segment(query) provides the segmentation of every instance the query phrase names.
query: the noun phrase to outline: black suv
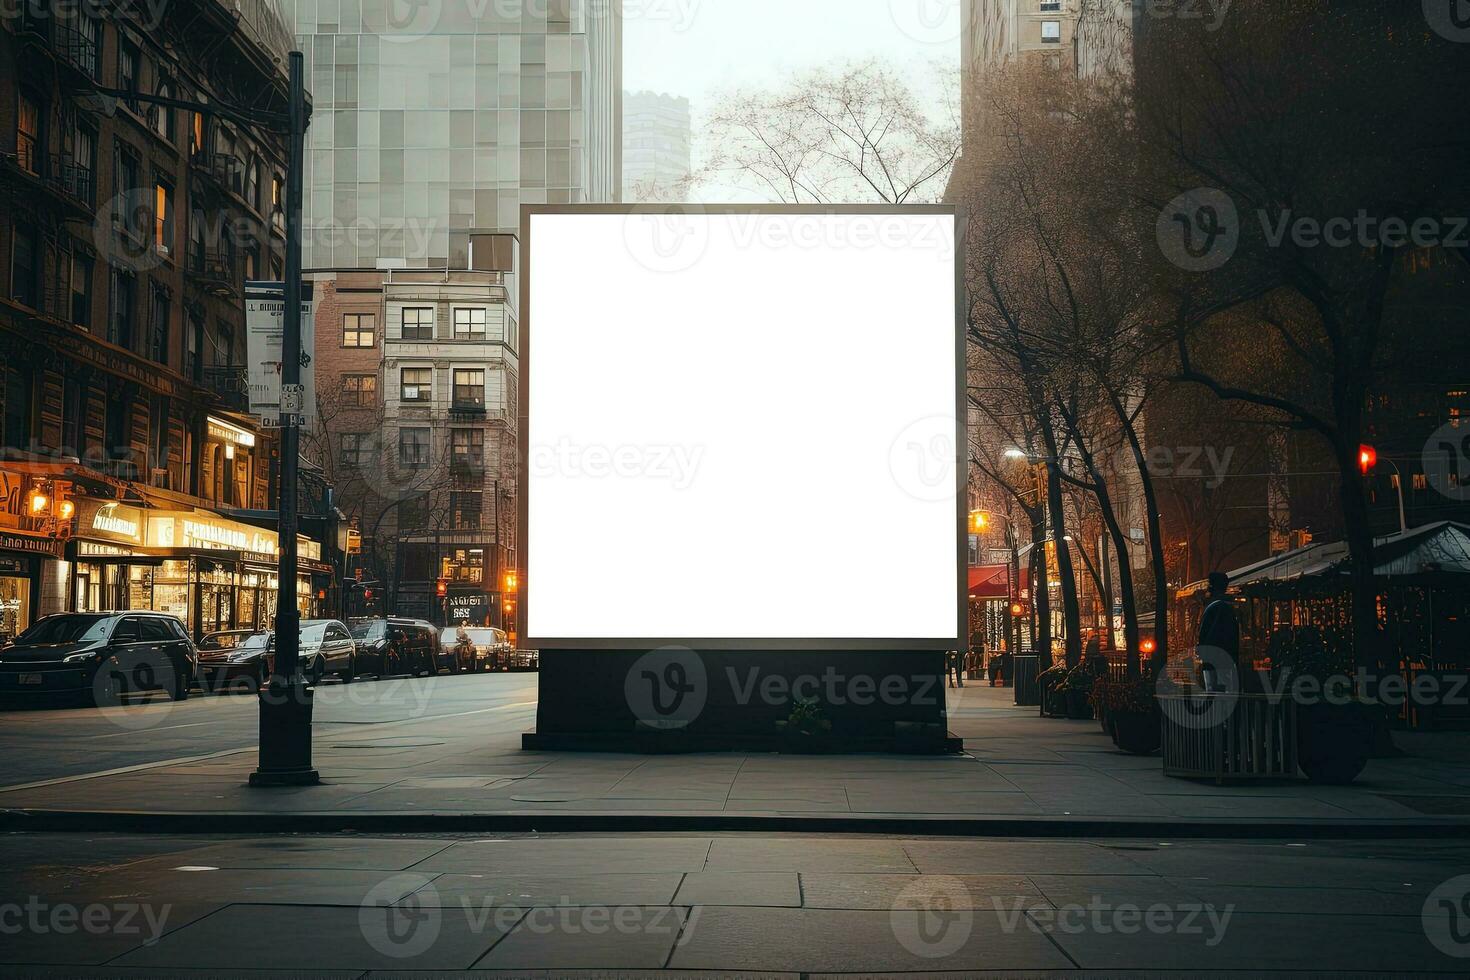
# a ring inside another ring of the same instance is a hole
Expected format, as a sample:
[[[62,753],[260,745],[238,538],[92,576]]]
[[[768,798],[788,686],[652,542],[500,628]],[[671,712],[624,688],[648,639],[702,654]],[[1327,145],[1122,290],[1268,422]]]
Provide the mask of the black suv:
[[[175,616],[147,611],[91,613],[64,613],[45,617],[20,634],[12,644],[0,650],[0,695],[8,698],[80,695],[97,705],[116,704],[125,692],[161,689],[173,700],[185,700],[198,673],[198,653],[183,624]]]
[[[373,674],[382,677],[401,674],[416,676],[437,674],[440,653],[437,630],[429,622],[398,617],[381,618],[353,618],[347,626],[357,645],[357,669],[359,673]]]

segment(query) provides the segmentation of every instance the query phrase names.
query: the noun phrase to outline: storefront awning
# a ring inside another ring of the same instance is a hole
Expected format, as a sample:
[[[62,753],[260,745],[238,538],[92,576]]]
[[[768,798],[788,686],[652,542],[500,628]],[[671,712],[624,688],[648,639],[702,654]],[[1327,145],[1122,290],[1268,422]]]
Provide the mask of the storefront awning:
[[[970,566],[968,580],[968,590],[970,598],[989,599],[1008,599],[1010,595],[1010,582],[1009,567],[1005,565]]]

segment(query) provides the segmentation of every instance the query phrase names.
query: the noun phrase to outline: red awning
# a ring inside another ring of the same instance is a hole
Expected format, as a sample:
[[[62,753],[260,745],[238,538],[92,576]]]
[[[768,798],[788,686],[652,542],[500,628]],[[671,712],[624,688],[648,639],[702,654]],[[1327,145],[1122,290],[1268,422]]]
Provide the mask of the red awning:
[[[1009,569],[1008,565],[985,565],[969,567],[969,594],[971,598],[994,599],[1008,599],[1010,594]]]

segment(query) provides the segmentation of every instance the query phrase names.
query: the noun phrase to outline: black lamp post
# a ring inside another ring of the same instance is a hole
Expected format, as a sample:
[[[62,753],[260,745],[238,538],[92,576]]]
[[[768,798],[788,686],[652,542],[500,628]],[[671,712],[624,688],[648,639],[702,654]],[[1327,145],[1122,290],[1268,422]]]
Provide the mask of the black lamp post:
[[[297,545],[300,424],[305,410],[301,379],[301,215],[305,133],[310,115],[304,85],[304,56],[294,50],[288,54],[288,108],[286,113],[218,103],[200,103],[116,89],[97,88],[105,111],[115,108],[115,98],[222,116],[248,127],[261,127],[288,136],[288,161],[286,191],[286,249],[283,320],[282,381],[279,423],[281,450],[281,473],[278,507],[279,556],[274,669],[269,684],[260,692],[259,763],[249,780],[251,786],[292,786],[317,784],[320,777],[311,764],[312,691],[299,673],[299,614],[296,591],[298,562]]]

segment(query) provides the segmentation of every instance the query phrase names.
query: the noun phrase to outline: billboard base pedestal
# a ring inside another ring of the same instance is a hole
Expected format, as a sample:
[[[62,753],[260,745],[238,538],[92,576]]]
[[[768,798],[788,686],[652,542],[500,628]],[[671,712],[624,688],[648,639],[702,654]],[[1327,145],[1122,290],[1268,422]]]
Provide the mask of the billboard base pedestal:
[[[557,650],[540,652],[537,730],[523,735],[523,749],[535,750],[667,753],[747,750],[801,753],[846,753],[853,752],[938,754],[962,752],[962,741],[947,731],[943,652],[696,651],[678,646],[651,651]]]

